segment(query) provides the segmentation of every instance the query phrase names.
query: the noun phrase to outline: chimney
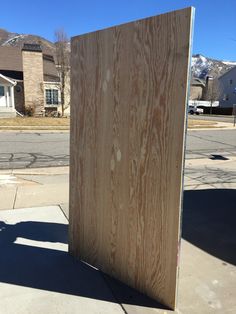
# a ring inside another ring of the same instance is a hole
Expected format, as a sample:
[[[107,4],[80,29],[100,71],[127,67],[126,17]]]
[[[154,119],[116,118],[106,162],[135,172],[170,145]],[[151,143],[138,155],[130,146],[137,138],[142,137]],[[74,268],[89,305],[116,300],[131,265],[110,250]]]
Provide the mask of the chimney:
[[[209,91],[212,89],[213,81],[213,77],[211,76],[206,76],[206,82],[203,95],[203,99],[206,100],[207,100],[207,96]]]
[[[43,64],[42,49],[40,45],[36,44],[29,44],[25,43],[22,49],[23,76],[24,84],[24,91],[25,107],[26,111],[30,111],[36,115],[40,115],[44,107],[44,96],[43,83],[44,79],[43,74]]]

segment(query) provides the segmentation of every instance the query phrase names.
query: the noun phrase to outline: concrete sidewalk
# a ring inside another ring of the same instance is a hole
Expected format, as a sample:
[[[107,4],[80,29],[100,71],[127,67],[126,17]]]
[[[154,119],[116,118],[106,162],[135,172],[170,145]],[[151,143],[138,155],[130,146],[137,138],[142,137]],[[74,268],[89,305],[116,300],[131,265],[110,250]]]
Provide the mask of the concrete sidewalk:
[[[31,207],[37,206],[54,205],[68,203],[69,195],[69,167],[52,167],[50,168],[22,169],[16,170],[0,170],[0,197],[1,201],[0,205],[0,209],[11,209]]]
[[[216,157],[211,159],[209,158],[189,159],[185,161],[184,180],[184,190],[209,189],[236,189],[236,157],[234,154],[233,156],[224,154],[222,155],[213,155]]]

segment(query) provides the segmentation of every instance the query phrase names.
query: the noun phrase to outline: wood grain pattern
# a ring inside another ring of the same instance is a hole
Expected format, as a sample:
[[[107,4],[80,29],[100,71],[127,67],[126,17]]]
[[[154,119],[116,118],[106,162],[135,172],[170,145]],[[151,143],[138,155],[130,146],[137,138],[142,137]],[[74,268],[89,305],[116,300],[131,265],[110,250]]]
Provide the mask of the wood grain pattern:
[[[177,261],[179,241],[179,230],[182,184],[183,152],[185,131],[185,124],[192,15],[192,8],[185,9],[72,38],[72,51],[71,70],[72,74],[71,97],[71,128],[70,211],[70,250],[72,254],[168,306],[173,309],[176,303]]]

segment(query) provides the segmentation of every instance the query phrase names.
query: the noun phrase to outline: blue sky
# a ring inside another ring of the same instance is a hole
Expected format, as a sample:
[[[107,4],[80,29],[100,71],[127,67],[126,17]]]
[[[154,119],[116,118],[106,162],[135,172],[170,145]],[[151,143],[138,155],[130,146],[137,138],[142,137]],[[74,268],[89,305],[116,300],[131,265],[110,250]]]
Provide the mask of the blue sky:
[[[5,1],[1,1],[1,12],[0,27],[13,32],[35,34],[40,35],[50,40],[54,40],[54,30],[63,27],[69,36],[74,36],[80,34],[142,18],[190,6],[194,6],[196,10],[193,52],[202,54],[206,56],[220,59],[236,61],[236,0],[148,0],[66,0],[62,0],[50,1],[46,0],[34,1],[25,0],[17,1],[14,0],[9,2]]]

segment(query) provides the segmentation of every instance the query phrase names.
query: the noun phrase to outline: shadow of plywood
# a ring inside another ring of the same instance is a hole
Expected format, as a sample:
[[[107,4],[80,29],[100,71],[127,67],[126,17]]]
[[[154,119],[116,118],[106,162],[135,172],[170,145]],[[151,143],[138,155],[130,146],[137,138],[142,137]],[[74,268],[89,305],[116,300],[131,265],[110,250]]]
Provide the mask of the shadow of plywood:
[[[10,225],[0,222],[0,246],[1,250],[0,263],[0,281],[6,283],[68,294],[92,298],[114,302],[114,298],[108,293],[108,289],[104,289],[104,284],[101,280],[97,271],[86,265],[72,258],[67,252],[58,250],[19,244],[13,242],[19,237],[38,241],[67,243],[68,226],[64,224],[40,222],[29,222],[16,223],[15,225]]]
[[[236,217],[236,189],[208,189],[206,190],[189,190],[184,192],[184,205],[183,216],[182,237],[196,246],[212,255],[221,259],[224,261],[236,265],[236,229],[235,225]]]

